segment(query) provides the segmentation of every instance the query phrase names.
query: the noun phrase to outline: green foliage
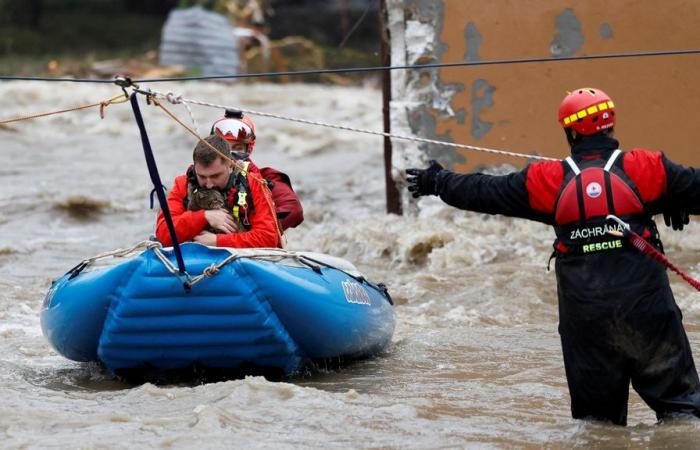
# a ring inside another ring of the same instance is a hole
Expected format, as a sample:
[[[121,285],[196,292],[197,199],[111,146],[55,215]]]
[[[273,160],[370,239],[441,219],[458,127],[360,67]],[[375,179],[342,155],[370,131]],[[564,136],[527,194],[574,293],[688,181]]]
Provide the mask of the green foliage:
[[[71,12],[69,13],[55,13],[49,16],[43,15],[37,28],[11,26],[0,27],[0,56],[19,55],[62,55],[69,54],[73,55],[91,51],[117,50],[121,48],[131,48],[140,51],[157,48],[160,38],[160,33],[164,18],[123,13],[106,15],[90,12]]]

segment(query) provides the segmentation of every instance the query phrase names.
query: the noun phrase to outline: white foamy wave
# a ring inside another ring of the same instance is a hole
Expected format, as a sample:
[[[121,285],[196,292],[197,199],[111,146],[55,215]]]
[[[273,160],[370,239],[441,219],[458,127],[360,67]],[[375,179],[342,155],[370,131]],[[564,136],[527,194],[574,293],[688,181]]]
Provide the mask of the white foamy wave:
[[[351,223],[344,222],[333,225],[325,221],[315,225],[302,236],[294,236],[299,239],[291,245],[295,247],[315,247],[324,252],[339,255],[360,263],[371,265],[378,257],[395,266],[426,265],[430,269],[436,271],[450,267],[459,266],[465,267],[476,266],[502,259],[516,258],[526,260],[548,256],[551,248],[551,229],[542,225],[527,221],[500,217],[486,217],[443,206],[438,210],[434,209],[431,215],[422,213],[418,217],[411,215],[387,215],[364,219]]]

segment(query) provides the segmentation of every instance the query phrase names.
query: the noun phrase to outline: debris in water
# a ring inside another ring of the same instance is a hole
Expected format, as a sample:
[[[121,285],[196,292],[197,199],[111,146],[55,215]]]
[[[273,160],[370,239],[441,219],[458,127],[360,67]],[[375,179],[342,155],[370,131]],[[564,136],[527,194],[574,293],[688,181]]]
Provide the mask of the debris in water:
[[[78,195],[69,197],[64,201],[56,205],[55,208],[65,212],[73,218],[83,220],[89,220],[94,219],[106,209],[111,204],[107,201],[92,199],[82,195]]]

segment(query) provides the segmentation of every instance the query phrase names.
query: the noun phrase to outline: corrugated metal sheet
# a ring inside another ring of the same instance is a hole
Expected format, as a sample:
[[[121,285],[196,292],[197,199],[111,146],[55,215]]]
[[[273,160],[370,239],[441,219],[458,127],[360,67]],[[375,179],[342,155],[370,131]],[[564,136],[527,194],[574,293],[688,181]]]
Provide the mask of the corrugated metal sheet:
[[[160,49],[160,65],[180,65],[190,68],[201,68],[203,76],[213,76],[234,74],[239,71],[240,62],[237,41],[233,28],[225,17],[219,14],[207,11],[198,6],[190,8],[173,10],[169,15],[163,28]]]

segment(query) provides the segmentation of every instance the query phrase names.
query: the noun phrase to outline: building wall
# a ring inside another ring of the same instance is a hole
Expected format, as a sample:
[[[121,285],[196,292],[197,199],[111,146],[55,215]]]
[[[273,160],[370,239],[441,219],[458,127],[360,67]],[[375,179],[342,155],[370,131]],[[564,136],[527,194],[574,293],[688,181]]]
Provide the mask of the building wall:
[[[587,86],[601,88],[613,98],[617,109],[616,135],[623,149],[638,147],[663,150],[670,158],[682,164],[700,166],[700,152],[694,139],[700,120],[695,113],[700,103],[700,55],[686,55],[465,67],[392,72],[392,131],[465,144],[561,158],[567,155],[568,147],[557,119],[558,105],[569,90]],[[700,2],[696,0],[667,0],[663,3],[649,0],[496,0],[491,2],[468,0],[387,0],[391,38],[392,64],[406,64],[577,56],[631,52],[644,52],[700,48]],[[424,155],[438,160],[458,171],[470,171],[484,166],[507,163],[521,168],[527,160],[449,148],[394,141],[394,175],[408,166],[425,161]]]

